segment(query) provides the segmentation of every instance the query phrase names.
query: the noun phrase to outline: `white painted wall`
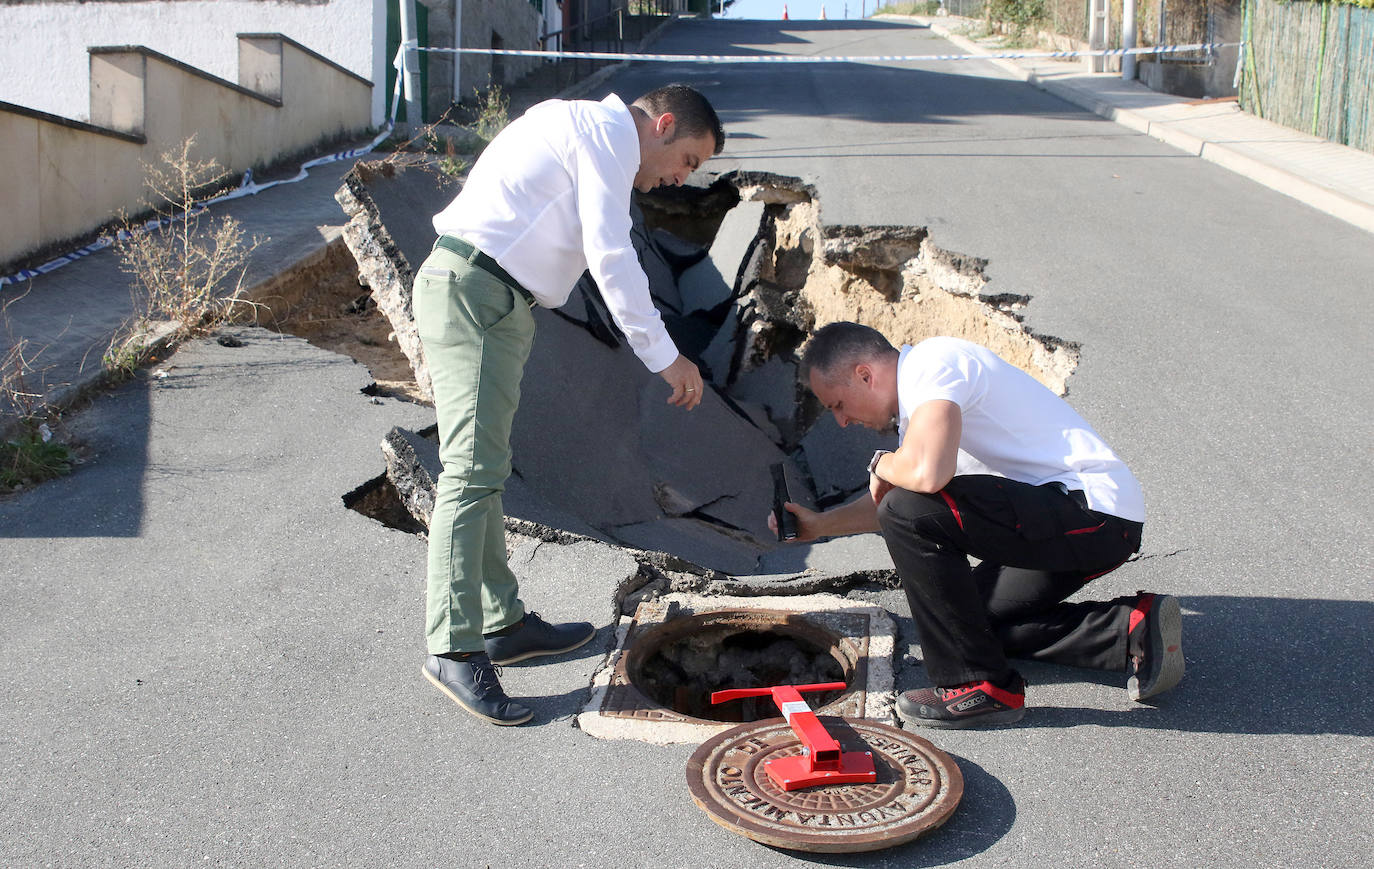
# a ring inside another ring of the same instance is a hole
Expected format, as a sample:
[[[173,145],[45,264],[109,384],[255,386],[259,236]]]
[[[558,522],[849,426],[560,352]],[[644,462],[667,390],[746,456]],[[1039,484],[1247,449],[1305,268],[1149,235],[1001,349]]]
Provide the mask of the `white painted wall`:
[[[0,100],[75,120],[89,121],[89,46],[142,45],[230,82],[238,82],[236,34],[244,32],[281,33],[347,69],[373,82],[372,124],[383,124],[386,110],[385,71],[391,59],[385,57],[385,0],[336,0],[307,4],[237,0],[180,0],[176,2],[64,2],[0,5]]]

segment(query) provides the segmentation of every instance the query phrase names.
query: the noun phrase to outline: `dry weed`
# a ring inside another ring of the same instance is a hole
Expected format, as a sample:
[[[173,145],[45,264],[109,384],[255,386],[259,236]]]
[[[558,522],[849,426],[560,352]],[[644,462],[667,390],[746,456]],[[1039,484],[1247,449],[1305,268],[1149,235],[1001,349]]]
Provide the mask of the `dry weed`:
[[[118,250],[122,269],[133,278],[136,313],[130,325],[117,337],[106,354],[106,367],[114,371],[128,371],[139,364],[145,348],[139,337],[156,321],[170,321],[177,324],[173,341],[211,330],[226,321],[236,305],[242,304],[243,281],[252,252],[268,239],[256,237],[246,241],[240,221],[230,216],[204,221],[207,211],[204,202],[229,176],[215,160],[198,160],[192,156],[195,140],[192,136],[177,148],[163,154],[158,164],[145,166],[147,190],[155,218],[138,225],[127,223],[119,235]]]

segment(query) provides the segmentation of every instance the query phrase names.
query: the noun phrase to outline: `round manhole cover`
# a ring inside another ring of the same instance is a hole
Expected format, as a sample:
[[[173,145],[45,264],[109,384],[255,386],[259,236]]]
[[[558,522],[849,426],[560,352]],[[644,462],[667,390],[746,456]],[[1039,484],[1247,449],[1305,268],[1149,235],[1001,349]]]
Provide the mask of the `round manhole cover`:
[[[908,842],[944,823],[956,808],[963,794],[963,778],[957,765],[929,741],[894,727],[872,721],[822,717],[821,722],[844,751],[871,751],[878,778],[872,783],[817,786],[788,792],[776,786],[765,770],[766,761],[802,754],[803,745],[783,718],[742,725],[707,740],[693,754],[687,766],[688,785],[693,799],[712,819],[728,829],[770,846],[812,852],[853,852],[877,850]]]

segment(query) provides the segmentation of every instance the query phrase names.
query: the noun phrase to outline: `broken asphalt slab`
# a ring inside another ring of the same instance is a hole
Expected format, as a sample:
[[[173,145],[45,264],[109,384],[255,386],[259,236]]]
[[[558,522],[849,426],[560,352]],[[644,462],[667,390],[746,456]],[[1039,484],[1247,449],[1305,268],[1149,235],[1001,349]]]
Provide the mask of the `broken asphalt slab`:
[[[522,379],[522,399],[511,434],[516,497],[504,505],[511,520],[541,524],[535,516],[569,527],[560,530],[668,554],[710,571],[745,575],[757,572],[757,557],[778,545],[765,523],[772,507],[770,464],[793,461],[765,432],[777,427],[758,425],[728,397],[709,390],[696,410],[687,413],[666,403],[667,391],[660,378],[646,371],[621,340],[612,344],[585,319],[536,307],[536,338]],[[435,187],[433,171],[413,165],[362,166],[347,178],[337,197],[351,216],[344,238],[357,255],[361,276],[392,323],[402,347],[422,377],[424,348],[400,335],[416,335],[409,299],[410,277],[433,243],[433,231],[417,214],[437,212],[455,194],[452,186]],[[733,235],[714,244],[695,267],[725,268],[738,280],[763,228],[763,203],[747,202],[729,213],[721,226]],[[399,432],[386,449],[393,455],[401,442],[411,450],[404,462],[391,462],[393,482],[407,505],[432,504],[435,472],[417,475],[407,470],[420,452],[433,464],[433,449]],[[637,229],[641,258],[654,252],[656,235],[668,251],[649,272],[659,298],[678,299],[678,272],[667,265],[669,258],[682,267],[693,258],[689,245],[660,231]],[[769,385],[779,394],[770,403],[789,416],[795,413],[795,368],[783,366],[771,380],[754,378],[754,393],[765,394]],[[599,304],[599,294],[586,277],[564,309],[590,310]],[[794,500],[812,504],[809,486],[801,484]],[[421,523],[427,522],[427,510],[410,510]],[[806,480],[794,467],[794,479]]]

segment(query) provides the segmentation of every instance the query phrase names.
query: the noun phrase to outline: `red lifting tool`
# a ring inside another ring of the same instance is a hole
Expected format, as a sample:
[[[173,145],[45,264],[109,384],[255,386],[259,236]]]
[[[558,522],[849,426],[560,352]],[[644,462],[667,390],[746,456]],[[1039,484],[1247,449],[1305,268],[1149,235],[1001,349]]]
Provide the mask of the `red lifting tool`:
[[[785,791],[826,784],[869,783],[876,781],[876,772],[871,752],[842,752],[839,744],[826,730],[814,712],[801,697],[801,692],[839,690],[847,687],[844,682],[805,685],[734,689],[712,692],[711,699],[713,705],[740,698],[770,695],[804,746],[801,755],[773,759],[765,762],[765,770],[774,783]]]

